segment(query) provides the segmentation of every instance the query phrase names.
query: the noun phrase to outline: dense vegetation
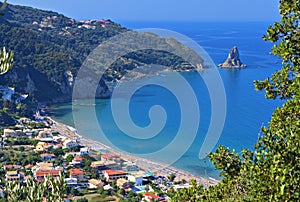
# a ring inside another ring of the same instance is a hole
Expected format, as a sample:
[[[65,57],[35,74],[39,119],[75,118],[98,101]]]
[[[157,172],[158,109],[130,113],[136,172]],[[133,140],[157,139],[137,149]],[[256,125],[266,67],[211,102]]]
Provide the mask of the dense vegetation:
[[[11,50],[15,53],[15,65],[13,70],[4,76],[1,76],[0,85],[10,85],[16,87],[16,92],[23,93],[28,93],[38,101],[64,101],[70,99],[71,95],[71,88],[67,80],[66,72],[71,73],[74,77],[83,62],[93,49],[97,47],[102,42],[113,36],[127,31],[127,29],[109,20],[100,20],[76,21],[55,12],[41,10],[22,6],[8,5],[4,11],[4,15],[0,20],[0,46],[4,46]],[[111,67],[104,77],[105,81],[110,81],[121,78],[126,72],[140,65],[155,63],[159,63],[177,69],[185,62],[177,56],[163,52],[148,50],[143,52],[132,53],[117,60]],[[166,40],[162,40],[158,38],[158,42],[163,45],[169,45]],[[105,85],[103,81],[100,85]]]
[[[286,101],[283,106],[276,109],[273,114],[269,126],[262,128],[262,135],[259,139],[253,150],[243,150],[241,156],[233,150],[220,146],[214,153],[210,154],[210,158],[217,169],[219,169],[223,178],[220,183],[206,190],[200,185],[193,183],[193,187],[181,190],[175,194],[172,201],[281,201],[300,201],[300,195],[300,104],[300,49],[299,45],[300,37],[299,23],[300,15],[300,2],[297,0],[280,0],[280,6],[281,22],[277,22],[267,30],[267,34],[264,39],[275,43],[271,53],[282,58],[282,69],[274,73],[271,78],[261,81],[255,81],[255,85],[258,90],[266,90],[266,99],[282,99]]]

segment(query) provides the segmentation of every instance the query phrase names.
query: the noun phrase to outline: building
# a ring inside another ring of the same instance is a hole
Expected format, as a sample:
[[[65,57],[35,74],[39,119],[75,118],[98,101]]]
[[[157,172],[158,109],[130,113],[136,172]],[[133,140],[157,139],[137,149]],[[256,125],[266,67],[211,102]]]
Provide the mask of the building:
[[[79,145],[76,141],[68,139],[64,141],[63,144],[63,148],[65,148],[69,150],[70,150],[75,147],[78,147]]]
[[[53,145],[47,144],[49,143],[43,142],[41,141],[40,143],[39,141],[35,148],[35,151],[40,152],[47,151],[53,149]]]
[[[53,176],[54,178],[58,178],[60,176],[61,172],[60,170],[50,169],[52,170],[44,170],[41,169],[37,170],[34,174],[35,180],[38,182],[43,182],[45,181],[45,177],[49,176]]]
[[[87,147],[82,147],[84,148],[80,148],[79,156],[80,154],[80,156],[85,155],[91,154],[90,149]]]
[[[113,181],[121,178],[125,178],[125,179],[127,178],[126,173],[122,170],[103,170],[102,172],[106,181]]]
[[[39,131],[37,138],[39,139],[48,138],[52,138],[53,137],[51,131],[49,130],[42,130],[44,131]]]
[[[37,163],[36,170],[40,169],[43,170],[50,170],[54,169],[54,164],[52,162],[48,163],[50,162],[44,163],[46,162],[39,162],[41,163]]]
[[[96,189],[104,187],[103,186],[103,182],[100,180],[95,179],[91,179],[87,182],[89,183],[89,188]]]
[[[116,161],[120,160],[120,156],[108,154],[102,154],[101,157],[101,161],[105,163],[105,162],[112,161]]]
[[[143,184],[143,180],[144,172],[136,172],[138,173],[129,174],[128,177],[128,181],[135,183],[135,185],[140,186]]]
[[[116,183],[119,188],[123,188],[126,184],[127,182],[128,184],[128,180],[124,179],[125,178],[121,178],[116,180],[118,181]]]
[[[40,155],[43,161],[51,160],[57,157],[53,154],[47,153],[42,154]]]
[[[76,166],[80,166],[84,159],[83,157],[79,156],[75,156],[71,162],[69,163],[72,165]]]
[[[78,183],[78,182],[77,178],[66,178],[65,180],[68,187],[74,188],[77,187]]]
[[[91,163],[91,167],[99,169],[106,167],[104,163],[101,161],[95,161]]]
[[[71,178],[75,178],[79,181],[84,181],[86,178],[86,172],[82,169],[76,168],[72,168],[74,169],[70,169],[69,172],[70,173],[69,177]]]
[[[112,161],[108,161],[104,162],[100,161],[95,161],[91,163],[91,167],[98,169],[99,171],[106,170],[119,170],[120,168],[120,167],[116,162]]]
[[[22,166],[21,165],[7,164],[3,166],[4,171],[5,170],[18,169],[22,169]]]
[[[21,179],[21,175],[17,172],[19,171],[7,171],[6,176],[5,174],[5,178],[6,182],[16,181],[20,181]]]
[[[16,137],[17,136],[15,131],[11,129],[4,129],[3,133],[3,137],[9,138],[7,137]]]
[[[150,193],[145,193],[144,196],[144,200],[149,202],[156,201],[154,202],[158,201],[162,201],[161,202],[165,201],[165,198],[164,197],[160,197],[154,194]]]

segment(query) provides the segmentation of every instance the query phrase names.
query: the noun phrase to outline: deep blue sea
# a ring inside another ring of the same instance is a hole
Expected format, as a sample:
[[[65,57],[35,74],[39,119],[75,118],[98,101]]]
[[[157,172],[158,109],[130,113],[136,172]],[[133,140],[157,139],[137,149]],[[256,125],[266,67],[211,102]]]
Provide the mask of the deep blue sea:
[[[273,110],[282,104],[280,101],[266,100],[263,92],[259,92],[254,89],[253,80],[261,80],[270,77],[273,72],[280,68],[280,60],[269,54],[272,44],[261,39],[270,23],[221,23],[185,22],[159,23],[141,22],[137,23],[127,22],[122,24],[130,29],[147,28],[162,28],[178,32],[191,38],[204,48],[216,64],[224,62],[230,50],[234,45],[238,46],[242,62],[248,65],[246,69],[219,69],[226,93],[226,117],[225,124],[217,145],[223,145],[239,152],[244,148],[251,149],[257,140],[259,129],[262,124],[267,125]],[[99,124],[109,141],[120,149],[130,153],[150,153],[162,149],[173,140],[180,126],[181,117],[180,104],[174,95],[167,89],[154,85],[149,85],[140,89],[135,93],[130,101],[129,113],[134,123],[144,128],[151,123],[148,114],[150,108],[155,105],[160,105],[164,108],[167,115],[167,120],[165,126],[157,136],[144,140],[139,140],[128,136],[119,129],[114,121],[111,110],[110,100],[96,100],[95,108]],[[211,120],[211,103],[208,90],[198,73],[186,72],[181,74],[191,85],[199,103],[200,121],[196,137],[191,145],[179,160],[175,162],[174,166],[197,175],[207,177],[219,178],[219,173],[213,167],[208,159],[199,160],[199,152]],[[81,135],[105,143],[97,128],[90,120],[91,106],[76,106],[73,112],[78,116],[83,117],[82,122],[76,124]],[[50,108],[54,119],[73,126],[72,104],[68,103]],[[164,162],[174,151],[169,151],[168,154],[157,156],[156,160]],[[172,73],[165,73],[165,77],[172,76]],[[161,78],[149,78],[156,80]],[[191,107],[190,111],[196,110]]]

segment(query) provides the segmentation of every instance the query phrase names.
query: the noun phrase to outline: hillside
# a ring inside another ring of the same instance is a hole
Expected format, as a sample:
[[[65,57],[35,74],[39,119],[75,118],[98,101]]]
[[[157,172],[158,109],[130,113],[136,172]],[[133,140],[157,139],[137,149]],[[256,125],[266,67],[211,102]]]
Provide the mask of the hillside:
[[[95,20],[77,21],[55,12],[41,10],[28,7],[13,5],[8,5],[4,12],[4,16],[0,18],[0,47],[4,46],[15,52],[15,66],[10,72],[0,78],[0,85],[7,85],[15,87],[16,92],[21,94],[26,93],[40,102],[47,102],[49,103],[67,101],[71,99],[72,85],[69,78],[75,78],[77,73],[83,62],[93,49],[101,43],[111,37],[129,30],[109,20]],[[192,65],[187,65],[182,59],[177,56],[168,53],[151,50],[146,50],[135,53],[131,53],[117,60],[110,68],[113,70],[107,72],[100,84],[102,90],[97,95],[97,97],[109,97],[109,92],[104,82],[120,79],[128,70],[135,68],[140,65],[156,63],[168,66],[172,69],[180,70],[193,69]],[[167,46],[173,46],[167,40],[157,37],[158,43]]]

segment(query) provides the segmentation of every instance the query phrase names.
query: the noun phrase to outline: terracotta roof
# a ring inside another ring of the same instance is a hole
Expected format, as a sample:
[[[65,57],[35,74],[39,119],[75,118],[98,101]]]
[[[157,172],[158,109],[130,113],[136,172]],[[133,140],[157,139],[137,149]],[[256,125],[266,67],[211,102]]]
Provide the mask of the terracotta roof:
[[[109,176],[114,175],[125,175],[126,173],[122,170],[103,170],[103,173],[107,173]]]
[[[59,176],[60,174],[60,170],[56,170],[52,169],[54,170],[40,170],[36,171],[36,175],[37,177],[41,177],[48,176],[48,175]]]
[[[151,198],[154,199],[159,199],[160,197],[154,194],[150,193],[146,193],[143,195]]]
[[[70,171],[70,176],[78,175],[87,173],[84,171],[84,170],[76,168],[72,169],[70,169],[69,173]]]
[[[103,183],[101,182],[103,181],[95,179],[91,179],[88,181],[91,185],[92,184],[96,186]]]
[[[16,171],[7,171],[7,175],[18,175],[18,172]]]
[[[113,157],[111,155],[107,154],[102,154],[102,156],[100,157],[107,159],[111,159]]]
[[[21,165],[17,165],[7,164],[8,165],[4,165],[4,169],[14,169],[12,168],[19,169],[23,167]]]
[[[42,157],[50,156],[53,157],[56,157],[54,154],[46,153],[39,155]]]
[[[85,159],[80,156],[75,156],[73,160],[75,161],[79,161],[79,162],[83,160],[83,159]]]

